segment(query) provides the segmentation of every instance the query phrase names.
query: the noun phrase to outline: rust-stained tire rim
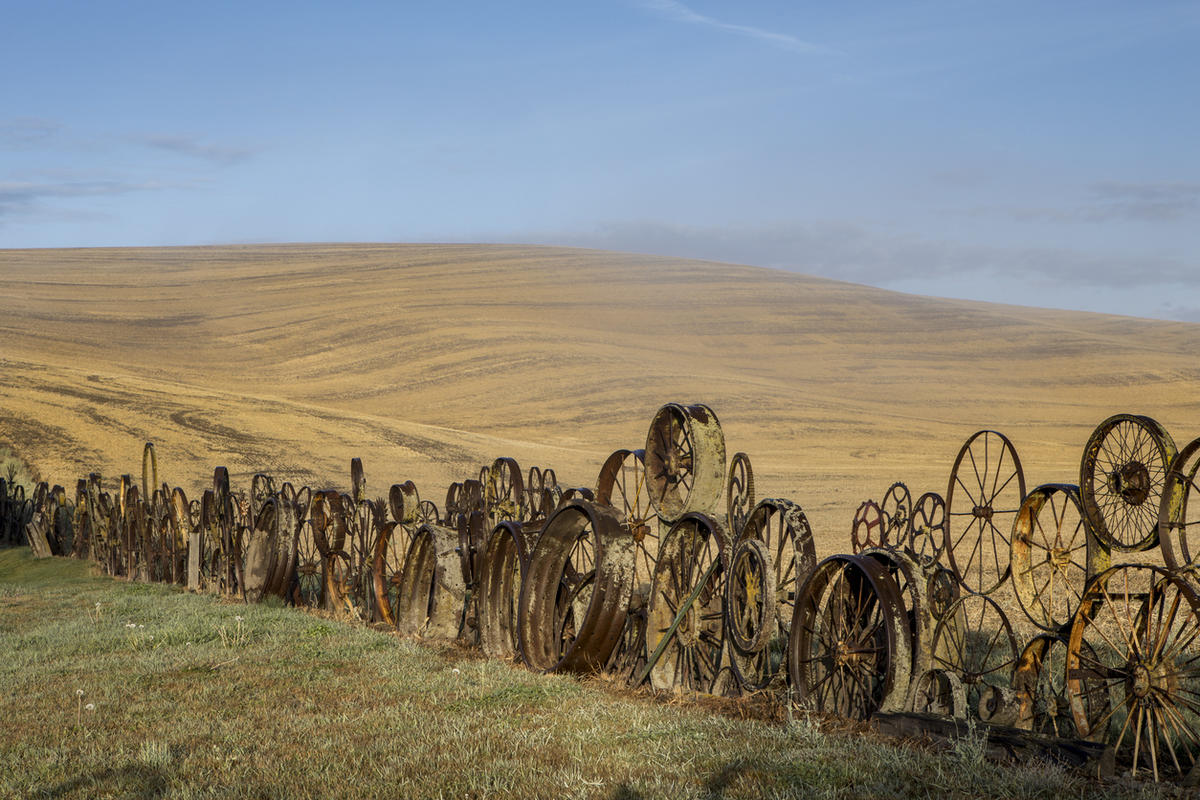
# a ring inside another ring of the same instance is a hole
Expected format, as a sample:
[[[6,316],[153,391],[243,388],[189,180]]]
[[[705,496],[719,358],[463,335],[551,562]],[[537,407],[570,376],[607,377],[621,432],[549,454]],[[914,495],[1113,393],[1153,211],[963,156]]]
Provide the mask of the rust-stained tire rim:
[[[537,671],[566,671],[586,673],[602,669],[617,642],[623,629],[633,581],[633,546],[610,507],[578,499],[564,504],[548,519],[530,553],[521,587],[518,630],[521,654],[526,664]],[[594,560],[588,570],[571,563],[572,554],[583,541],[591,550]],[[563,640],[564,614],[575,613],[573,635]],[[580,603],[585,584],[591,586],[586,603]]]
[[[670,523],[690,512],[713,513],[725,490],[726,451],[723,433],[715,413],[707,406],[700,404],[686,406],[674,403],[662,406],[652,420],[645,445],[645,463],[650,497],[658,514]]]

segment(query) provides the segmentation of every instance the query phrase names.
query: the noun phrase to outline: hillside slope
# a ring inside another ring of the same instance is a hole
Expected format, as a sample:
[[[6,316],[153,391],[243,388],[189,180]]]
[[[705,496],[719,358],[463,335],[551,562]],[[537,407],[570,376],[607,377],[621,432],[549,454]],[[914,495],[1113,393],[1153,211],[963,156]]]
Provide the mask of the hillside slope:
[[[809,509],[825,554],[843,547],[856,503],[902,478],[914,492],[943,491],[960,442],[983,426],[1007,432],[1021,453],[1029,483],[1076,480],[1081,449],[1094,425],[1114,412],[1130,411],[1158,417],[1182,445],[1200,432],[1200,325],[925,298],[766,269],[669,258],[547,247],[475,245],[272,245],[189,248],[0,251],[0,435],[30,459],[47,479],[65,484],[96,468],[107,475],[138,471],[142,442],[156,441],[163,479],[198,488],[221,462],[238,476],[264,470],[317,485],[346,484],[349,458],[363,456],[372,493],[409,477],[440,505],[447,482],[477,474],[479,464],[501,455],[556,468],[563,483],[589,486],[605,456],[618,447],[642,447],[650,416],[665,401],[707,402],[724,424],[728,449],[752,455],[760,496],[790,496]]]

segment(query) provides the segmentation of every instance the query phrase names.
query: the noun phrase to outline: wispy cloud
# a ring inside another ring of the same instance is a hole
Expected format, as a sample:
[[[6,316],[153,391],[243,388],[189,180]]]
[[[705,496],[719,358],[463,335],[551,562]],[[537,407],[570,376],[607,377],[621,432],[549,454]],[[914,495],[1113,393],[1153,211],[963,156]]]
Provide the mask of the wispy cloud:
[[[710,27],[739,35],[757,39],[784,48],[801,52],[816,53],[829,53],[829,48],[802,40],[795,36],[776,32],[757,27],[726,22],[698,13],[683,3],[676,0],[641,0],[641,6],[666,18],[679,22]]]
[[[156,182],[133,182],[118,180],[91,180],[85,181],[51,182],[0,182],[0,219],[13,215],[39,213],[42,209],[41,202],[48,200],[60,200],[119,195],[134,192],[164,189],[167,185]]]
[[[18,117],[0,121],[0,149],[25,149],[39,145],[53,138],[61,130],[61,125],[54,121],[42,118],[32,117]]]
[[[206,161],[220,165],[229,165],[243,161],[255,155],[256,151],[250,148],[206,143],[190,136],[170,135],[138,136],[138,141],[152,148]]]
[[[1002,216],[1022,222],[1070,223],[1146,222],[1157,223],[1183,221],[1200,215],[1200,183],[1188,182],[1100,182],[1091,185],[1077,204],[1060,207],[987,207],[976,209],[974,213],[986,216]]]

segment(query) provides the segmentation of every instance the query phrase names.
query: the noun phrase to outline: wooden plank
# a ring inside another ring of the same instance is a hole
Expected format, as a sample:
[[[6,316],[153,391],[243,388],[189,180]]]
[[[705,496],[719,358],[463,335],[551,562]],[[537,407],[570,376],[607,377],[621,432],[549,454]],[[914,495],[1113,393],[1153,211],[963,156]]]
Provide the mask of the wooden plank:
[[[1111,777],[1115,768],[1113,748],[1100,743],[1041,735],[1008,726],[975,721],[973,727],[975,736],[986,736],[986,752],[990,760],[1013,763],[1026,763],[1032,760],[1040,760],[1076,768],[1094,769],[1098,777]],[[948,741],[966,737],[972,733],[967,720],[931,714],[878,712],[871,717],[871,726],[880,733],[901,738]]]

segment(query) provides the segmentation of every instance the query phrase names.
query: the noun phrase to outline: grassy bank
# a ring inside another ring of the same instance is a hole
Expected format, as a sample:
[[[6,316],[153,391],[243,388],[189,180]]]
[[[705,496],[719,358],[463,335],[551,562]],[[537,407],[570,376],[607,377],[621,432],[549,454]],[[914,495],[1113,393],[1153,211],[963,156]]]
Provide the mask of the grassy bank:
[[[665,703],[612,690],[602,682],[536,674],[449,645],[430,646],[281,607],[239,605],[158,586],[124,583],[93,575],[86,563],[62,559],[34,562],[24,549],[0,550],[0,761],[0,797],[604,797],[1010,797],[1165,796],[1171,792],[1144,785],[1104,784],[1052,767],[1007,768],[984,761],[976,741],[939,754],[852,735],[824,733],[805,719],[789,726],[733,719],[687,703]]]

